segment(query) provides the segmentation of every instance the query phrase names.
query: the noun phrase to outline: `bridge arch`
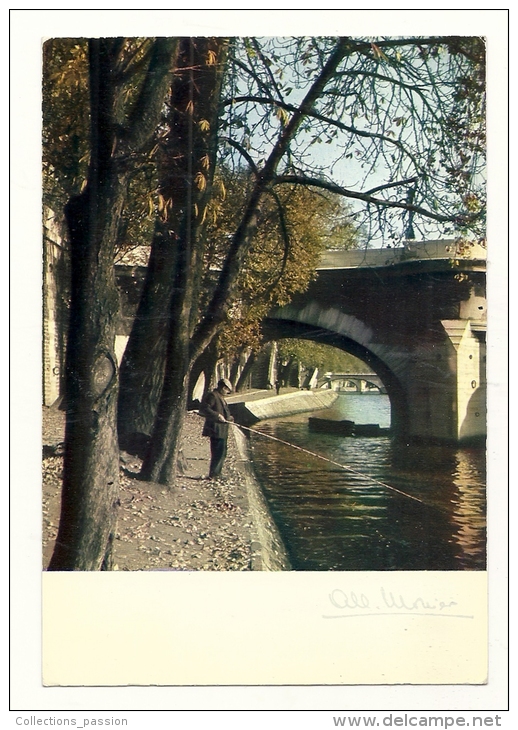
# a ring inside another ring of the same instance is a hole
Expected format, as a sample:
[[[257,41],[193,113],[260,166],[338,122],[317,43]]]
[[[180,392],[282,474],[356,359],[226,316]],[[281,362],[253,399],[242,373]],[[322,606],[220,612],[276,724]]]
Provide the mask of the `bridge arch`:
[[[356,357],[366,363],[381,379],[388,395],[391,407],[391,428],[397,438],[405,438],[407,434],[406,427],[408,423],[409,407],[405,390],[390,362],[383,358],[382,354],[369,347],[372,332],[368,326],[360,320],[337,310],[325,310],[314,302],[307,306],[305,312],[289,306],[277,310],[262,322],[263,337],[268,341],[289,338],[306,339],[338,348]]]

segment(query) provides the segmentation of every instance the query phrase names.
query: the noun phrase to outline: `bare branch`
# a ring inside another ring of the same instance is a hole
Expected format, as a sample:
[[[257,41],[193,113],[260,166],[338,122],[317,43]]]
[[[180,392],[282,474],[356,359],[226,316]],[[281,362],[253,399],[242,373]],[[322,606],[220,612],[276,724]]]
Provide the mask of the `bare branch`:
[[[375,187],[369,190],[365,191],[365,195],[371,195],[376,192],[393,187],[399,187],[417,182],[418,178],[417,177],[413,177],[407,179],[389,183]]]
[[[375,205],[379,208],[396,208],[414,212],[431,219],[441,222],[450,222],[462,220],[463,222],[474,221],[480,217],[480,213],[469,215],[462,215],[457,213],[450,215],[442,215],[433,212],[420,206],[413,205],[406,202],[386,200],[380,198],[376,198],[369,194],[350,190],[343,187],[327,181],[318,179],[291,175],[283,175],[275,177],[274,184],[297,184],[321,188],[337,194],[347,198],[360,200],[366,203]]]
[[[235,149],[245,158],[254,174],[258,176],[259,172],[256,165],[254,161],[247,151],[245,150],[243,146],[231,138],[227,137],[220,137],[221,141],[225,142]]]
[[[333,119],[319,113],[313,109],[308,109],[306,113],[307,117],[320,121],[330,126],[355,135],[359,137],[370,139],[376,139],[393,145],[403,152],[418,166],[414,156],[399,139],[375,132],[368,132],[346,124],[336,119]],[[292,113],[297,113],[300,109],[298,106],[286,103],[282,101],[268,98],[253,96],[243,96],[224,102],[224,106],[232,103],[249,102],[260,103],[280,107]]]

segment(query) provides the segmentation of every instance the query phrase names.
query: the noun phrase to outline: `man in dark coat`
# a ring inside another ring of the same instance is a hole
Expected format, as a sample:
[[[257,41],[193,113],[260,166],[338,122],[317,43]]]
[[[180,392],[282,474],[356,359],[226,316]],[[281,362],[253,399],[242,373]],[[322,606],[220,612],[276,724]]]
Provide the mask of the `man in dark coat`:
[[[234,420],[230,413],[225,396],[232,392],[232,386],[229,380],[225,378],[219,381],[217,388],[206,395],[200,407],[200,414],[206,418],[202,435],[210,437],[211,453],[211,460],[208,478],[216,478],[220,476],[227,451],[228,423]]]

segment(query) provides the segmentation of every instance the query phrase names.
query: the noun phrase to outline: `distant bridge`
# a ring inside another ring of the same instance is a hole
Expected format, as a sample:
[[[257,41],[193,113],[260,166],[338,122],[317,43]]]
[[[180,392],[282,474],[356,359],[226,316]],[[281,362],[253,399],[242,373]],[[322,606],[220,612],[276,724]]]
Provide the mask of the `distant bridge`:
[[[263,331],[270,340],[297,337],[335,346],[358,357],[374,370],[390,398],[393,431],[401,437],[459,442],[485,436],[486,427],[485,333],[486,329],[486,250],[478,245],[463,247],[454,241],[409,242],[399,248],[325,253],[318,269],[318,275],[305,293],[295,297],[291,303],[272,312],[263,323]]]
[[[376,391],[383,393],[387,392],[385,387],[380,377],[373,373],[327,373],[318,379],[317,384],[317,388],[325,388],[337,390],[353,390],[360,393]]]

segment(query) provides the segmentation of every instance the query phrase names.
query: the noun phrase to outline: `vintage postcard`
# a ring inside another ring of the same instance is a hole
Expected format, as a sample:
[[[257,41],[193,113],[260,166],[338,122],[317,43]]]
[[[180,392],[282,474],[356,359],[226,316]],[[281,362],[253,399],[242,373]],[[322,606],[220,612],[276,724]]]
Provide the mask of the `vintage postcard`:
[[[17,118],[41,104],[41,124],[31,136],[24,178],[13,172],[16,203],[23,204],[25,186],[43,211],[43,240],[31,218],[16,253],[16,278],[40,277],[20,295],[22,321],[43,357],[31,366],[27,432],[42,430],[43,455],[28,459],[23,506],[41,529],[41,549],[33,532],[29,541],[31,585],[41,585],[41,668],[36,693],[102,687],[118,692],[131,688],[288,687],[304,692],[356,692],[358,707],[383,708],[388,687],[402,707],[504,709],[507,581],[506,362],[507,196],[502,171],[507,167],[505,78],[493,69],[507,65],[507,11],[124,11],[12,11],[17,62],[30,65],[28,99],[17,102]],[[14,498],[17,526],[23,513],[20,487]],[[31,289],[42,296],[24,313]],[[33,330],[39,306],[43,333]]]

